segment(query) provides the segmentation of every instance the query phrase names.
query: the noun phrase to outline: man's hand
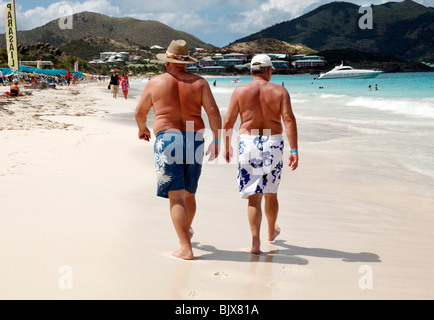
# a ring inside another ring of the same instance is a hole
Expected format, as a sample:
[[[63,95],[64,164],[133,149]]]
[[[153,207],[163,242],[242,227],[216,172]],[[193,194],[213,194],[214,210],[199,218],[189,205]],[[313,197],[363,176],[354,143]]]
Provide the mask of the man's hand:
[[[291,169],[293,171],[297,169],[298,165],[299,158],[298,153],[291,153],[289,157],[289,166]]]
[[[149,142],[151,138],[151,134],[149,129],[146,126],[145,128],[139,131],[139,139],[144,140],[148,142]]]
[[[209,160],[209,161],[213,161],[218,157],[220,149],[219,143],[213,142],[212,142],[209,147],[206,153],[206,155],[210,155]]]
[[[226,145],[225,152],[225,159],[227,163],[230,163],[233,156],[233,150],[232,146],[228,145]]]

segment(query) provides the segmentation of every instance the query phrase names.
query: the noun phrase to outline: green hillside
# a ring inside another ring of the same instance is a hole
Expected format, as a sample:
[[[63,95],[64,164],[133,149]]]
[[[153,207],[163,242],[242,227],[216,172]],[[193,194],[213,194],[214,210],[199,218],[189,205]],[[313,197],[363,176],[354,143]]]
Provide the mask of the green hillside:
[[[236,41],[236,42],[248,42],[263,38],[273,38],[292,43],[301,43],[311,48],[319,51],[348,48],[369,52],[380,53],[410,60],[425,61],[434,61],[434,9],[426,7],[409,0],[399,2],[391,2],[373,7],[373,29],[366,29],[362,30],[359,26],[359,20],[363,17],[359,12],[360,6],[351,3],[341,2],[335,2],[324,5],[296,19],[278,24]]]
[[[158,45],[163,47],[167,47],[173,39],[185,39],[191,48],[200,47],[210,49],[214,47],[207,44],[190,34],[177,30],[157,21],[147,21],[130,18],[115,18],[96,13],[87,12],[84,12],[73,15],[73,29],[61,29],[59,26],[59,20],[57,19],[45,25],[29,31],[18,31],[19,44],[28,45],[38,42],[50,43],[53,46],[58,47],[66,44],[72,41],[79,41],[86,38],[100,38],[113,40],[129,44],[129,45],[148,46]],[[5,36],[0,34],[0,47],[4,49],[5,43]]]

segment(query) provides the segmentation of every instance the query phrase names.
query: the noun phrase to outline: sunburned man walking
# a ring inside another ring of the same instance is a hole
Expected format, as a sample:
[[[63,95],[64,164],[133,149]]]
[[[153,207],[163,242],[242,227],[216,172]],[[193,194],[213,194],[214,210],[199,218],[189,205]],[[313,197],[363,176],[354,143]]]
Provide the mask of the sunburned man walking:
[[[166,53],[157,55],[158,59],[166,61],[167,73],[152,78],[147,84],[136,110],[136,119],[139,130],[139,138],[149,142],[152,136],[147,126],[147,116],[152,106],[155,114],[155,119],[153,128],[156,139],[154,147],[154,156],[158,179],[157,196],[169,198],[171,218],[180,241],[181,248],[173,253],[174,257],[189,260],[194,258],[191,243],[192,232],[191,225],[196,212],[196,201],[195,196],[202,167],[202,160],[204,153],[204,147],[203,130],[205,126],[202,116],[202,105],[208,117],[210,126],[215,138],[207,150],[211,161],[218,157],[219,151],[219,133],[222,124],[221,116],[207,81],[200,77],[189,73],[185,71],[187,65],[197,62],[189,54],[187,43],[183,40],[176,40],[171,43]]]

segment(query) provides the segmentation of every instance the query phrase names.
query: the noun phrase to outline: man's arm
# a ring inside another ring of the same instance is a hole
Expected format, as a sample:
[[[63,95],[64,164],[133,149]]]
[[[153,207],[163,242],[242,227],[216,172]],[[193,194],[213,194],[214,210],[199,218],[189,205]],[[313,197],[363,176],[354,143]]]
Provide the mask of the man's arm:
[[[202,90],[202,104],[207,115],[209,120],[210,127],[212,131],[214,136],[214,140],[220,140],[220,133],[222,126],[222,121],[220,111],[215,101],[214,97],[208,84],[204,79],[204,84]],[[217,158],[219,153],[220,149],[219,143],[213,141],[210,145],[206,154],[206,155],[211,154],[210,159],[208,160],[212,161]]]
[[[236,89],[232,95],[228,111],[224,119],[223,130],[224,128],[224,133],[223,137],[225,145],[225,159],[229,164],[233,155],[233,149],[231,145],[232,136],[233,132],[233,128],[237,119],[239,112],[239,99],[238,90]]]
[[[150,131],[147,127],[147,116],[152,106],[151,89],[152,85],[151,82],[148,82],[136,109],[135,116],[136,122],[138,126],[139,130],[139,138],[146,141],[150,141],[151,135]]]
[[[281,113],[287,136],[290,145],[291,151],[298,151],[298,136],[296,120],[292,110],[291,102],[289,94],[287,90],[283,90],[283,93],[281,109]],[[291,152],[289,158],[289,165],[291,168],[291,170],[295,170],[298,166],[298,162],[299,158],[297,153]]]

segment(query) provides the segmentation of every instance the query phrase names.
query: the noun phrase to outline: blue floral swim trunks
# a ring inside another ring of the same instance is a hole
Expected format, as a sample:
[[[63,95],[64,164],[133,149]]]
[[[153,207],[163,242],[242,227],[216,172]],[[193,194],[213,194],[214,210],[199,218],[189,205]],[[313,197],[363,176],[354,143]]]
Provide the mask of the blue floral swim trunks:
[[[204,152],[204,141],[203,134],[199,132],[185,132],[174,130],[164,131],[157,134],[154,146],[154,160],[157,173],[157,196],[165,198],[168,198],[168,192],[171,191],[185,190],[192,194],[196,193],[199,179],[201,174]]]
[[[246,198],[257,193],[277,193],[281,178],[281,174],[283,166],[283,157],[284,143],[282,135],[261,136],[241,135],[239,145],[239,164],[238,175],[239,191],[242,198]]]

